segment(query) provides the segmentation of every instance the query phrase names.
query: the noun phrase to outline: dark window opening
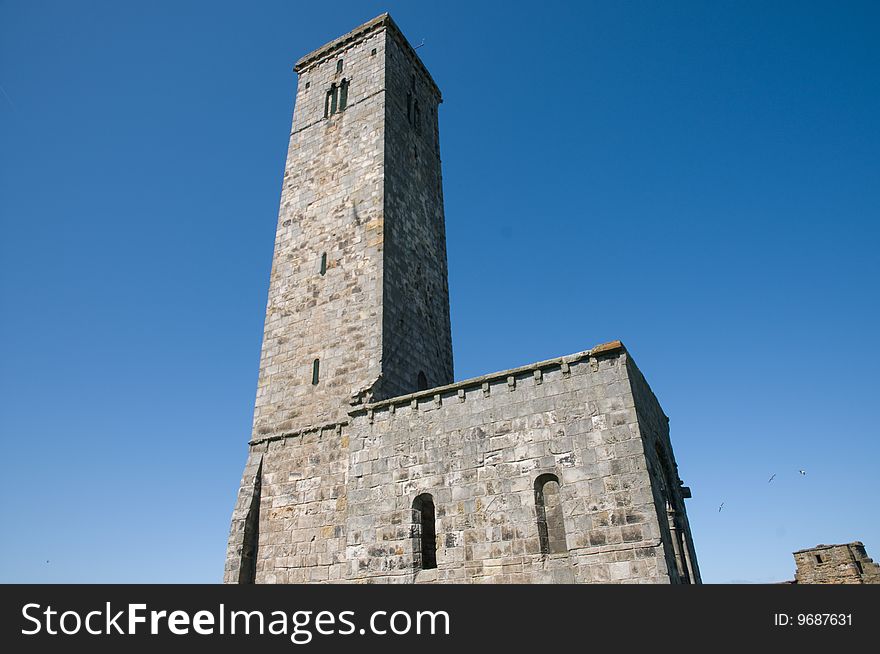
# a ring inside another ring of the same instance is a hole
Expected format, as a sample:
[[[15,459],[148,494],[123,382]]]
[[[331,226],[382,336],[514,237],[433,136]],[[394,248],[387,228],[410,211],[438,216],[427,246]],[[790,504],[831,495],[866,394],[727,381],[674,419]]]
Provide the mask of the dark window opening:
[[[338,74],[342,72],[343,68],[343,59],[339,59],[337,62],[336,69],[336,73]]]
[[[322,276],[326,274],[327,270],[327,252],[322,253],[320,266],[320,273]]]
[[[349,84],[349,80],[343,79],[338,87],[334,82],[327,93],[325,101],[325,109],[324,114],[325,118],[331,115],[342,111],[346,108]]]
[[[415,565],[419,569],[433,569],[437,567],[436,558],[436,545],[435,512],[433,497],[425,492],[414,499],[412,507],[412,529]]]
[[[309,89],[310,87],[310,82],[306,82],[305,85],[305,89]]]
[[[407,119],[410,124],[412,124],[413,97],[411,93],[407,93],[407,104],[406,108],[407,114]]]
[[[427,390],[429,388],[428,383],[426,376],[422,370],[418,374],[417,382],[419,391]]]
[[[816,562],[820,564],[823,563],[822,557],[820,554],[816,554],[815,556]]]
[[[325,109],[324,116],[327,117],[336,112],[338,93],[337,84],[333,83],[327,93],[325,100]]]
[[[419,104],[417,98],[414,103],[413,116],[413,124],[415,128],[416,132],[420,132],[421,116]]]
[[[377,49],[375,48],[373,48],[371,52],[371,56],[375,56],[377,53]]]
[[[312,374],[312,385],[317,385],[319,382],[319,369],[320,363],[318,358],[313,361]]]
[[[552,554],[567,553],[567,549],[564,520],[558,476],[551,474],[545,474],[539,476],[535,481],[534,487],[540,550],[543,555]]]
[[[342,111],[346,108],[347,104],[347,97],[348,93],[349,81],[344,78],[341,82],[339,93],[339,97],[338,110]]]

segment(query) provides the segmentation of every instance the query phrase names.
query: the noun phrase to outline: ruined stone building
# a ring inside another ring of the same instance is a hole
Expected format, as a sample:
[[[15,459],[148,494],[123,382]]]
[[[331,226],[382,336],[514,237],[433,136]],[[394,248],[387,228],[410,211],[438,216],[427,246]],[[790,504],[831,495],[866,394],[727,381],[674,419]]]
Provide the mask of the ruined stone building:
[[[805,584],[880,584],[880,566],[869,557],[862,542],[858,541],[846,544],[829,545],[821,544],[815,547],[797,551],[793,554],[796,564],[795,580],[788,583]]]
[[[627,350],[620,342],[463,381],[454,381],[438,119],[441,93],[425,66],[387,13],[308,54],[297,62],[298,87],[281,197],[249,453],[232,518],[225,572],[226,583],[380,582],[533,583],[699,583],[700,575],[683,499],[691,495],[679,478],[665,414]]]

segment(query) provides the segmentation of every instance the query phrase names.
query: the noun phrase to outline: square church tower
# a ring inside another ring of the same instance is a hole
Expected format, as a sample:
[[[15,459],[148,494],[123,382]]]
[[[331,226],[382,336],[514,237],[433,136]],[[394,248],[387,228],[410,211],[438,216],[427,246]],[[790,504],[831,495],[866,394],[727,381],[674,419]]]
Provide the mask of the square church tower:
[[[380,582],[399,583],[588,583],[593,582],[698,583],[700,577],[683,501],[690,493],[679,480],[668,432],[668,420],[622,343],[613,342],[579,353],[454,383],[438,122],[441,93],[418,56],[387,13],[303,57],[295,66],[299,81],[281,198],[266,316],[252,438],[232,520],[224,580],[228,583]]]

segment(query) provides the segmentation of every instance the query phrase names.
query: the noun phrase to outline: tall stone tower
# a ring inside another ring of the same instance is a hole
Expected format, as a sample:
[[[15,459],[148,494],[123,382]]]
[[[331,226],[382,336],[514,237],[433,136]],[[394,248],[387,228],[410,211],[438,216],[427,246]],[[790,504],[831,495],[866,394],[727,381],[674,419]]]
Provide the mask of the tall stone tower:
[[[441,94],[410,45],[386,13],[304,57],[295,66],[299,79],[273,261],[252,438],[232,517],[224,579],[228,583],[380,582],[387,583],[699,583],[700,575],[684,503],[690,492],[679,477],[665,414],[625,347],[618,340],[569,355],[454,383],[437,113]]]
[[[442,99],[436,84],[389,16],[385,14],[303,57],[295,66],[299,81],[283,184],[271,276],[254,419],[254,436],[337,421],[353,399],[381,399],[451,382],[453,374],[437,108]]]

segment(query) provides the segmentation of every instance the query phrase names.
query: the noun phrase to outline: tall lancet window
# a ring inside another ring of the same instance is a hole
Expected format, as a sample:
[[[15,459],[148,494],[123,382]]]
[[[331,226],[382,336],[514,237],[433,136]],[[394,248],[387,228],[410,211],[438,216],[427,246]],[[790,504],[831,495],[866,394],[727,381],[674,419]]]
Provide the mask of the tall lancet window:
[[[415,498],[412,507],[412,532],[415,567],[419,569],[432,569],[437,567],[436,555],[435,509],[432,495],[425,493]]]
[[[325,111],[324,116],[327,117],[332,114],[336,113],[337,109],[338,95],[338,88],[335,83],[333,83],[327,93],[325,100]]]
[[[343,79],[340,84],[339,91],[338,111],[342,111],[347,107],[347,102],[349,83],[348,79]]]
[[[540,550],[542,554],[558,554],[567,552],[566,536],[558,476],[551,474],[545,474],[539,476],[535,481],[534,487]]]

